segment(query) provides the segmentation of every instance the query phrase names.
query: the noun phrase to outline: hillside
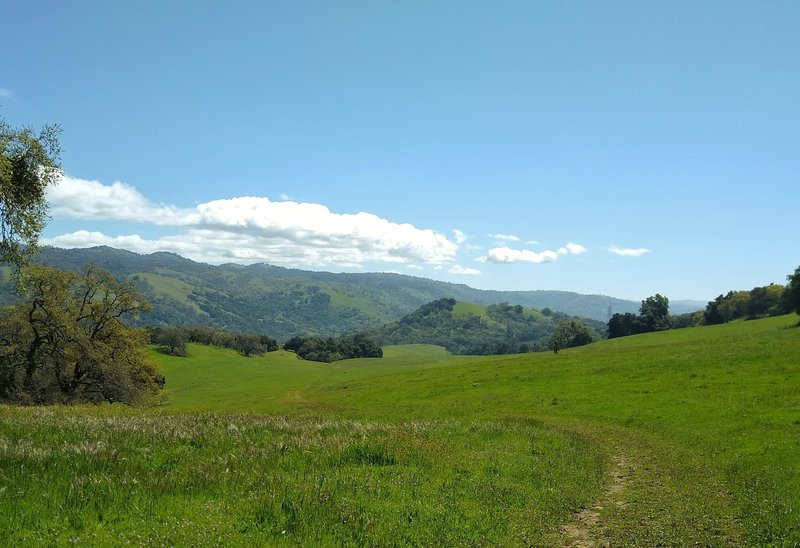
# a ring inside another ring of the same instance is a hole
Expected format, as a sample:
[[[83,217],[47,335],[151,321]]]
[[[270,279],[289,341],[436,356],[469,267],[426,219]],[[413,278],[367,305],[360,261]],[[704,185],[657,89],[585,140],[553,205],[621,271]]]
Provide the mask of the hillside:
[[[547,350],[549,339],[561,321],[572,319],[567,315],[557,312],[542,312],[504,303],[493,305],[478,305],[444,298],[426,304],[396,321],[388,323],[375,330],[370,331],[366,334],[380,345],[417,344],[431,344],[444,347],[453,354],[476,355],[490,355]],[[584,320],[593,330],[593,339],[599,339],[605,328],[604,324],[596,320]]]
[[[140,321],[152,325],[179,324],[209,325],[232,330],[265,333],[283,340],[295,335],[315,334],[331,336],[377,327],[386,322],[396,320],[426,303],[444,297],[485,306],[505,302],[541,310],[546,308],[566,314],[607,321],[609,312],[637,312],[640,303],[603,296],[544,290],[511,292],[479,290],[468,286],[391,273],[335,273],[295,270],[263,264],[244,266],[231,264],[215,266],[195,262],[170,253],[139,254],[106,247],[85,249],[43,248],[37,258],[39,262],[75,272],[88,262],[95,262],[118,277],[137,280],[154,307],[154,312]],[[6,282],[0,300],[8,303],[12,298],[10,284]],[[683,309],[674,306],[671,313],[680,313]]]

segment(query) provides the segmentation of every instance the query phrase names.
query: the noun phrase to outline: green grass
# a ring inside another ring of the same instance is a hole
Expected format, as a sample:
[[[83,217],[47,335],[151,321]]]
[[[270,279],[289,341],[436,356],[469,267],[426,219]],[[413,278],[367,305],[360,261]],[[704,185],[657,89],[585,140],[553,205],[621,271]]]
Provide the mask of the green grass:
[[[355,309],[368,315],[376,315],[380,317],[386,316],[369,299],[362,297],[351,295],[343,292],[328,288],[322,288],[322,291],[330,296],[332,305],[338,307]],[[388,321],[388,317],[384,320]]]
[[[205,314],[194,301],[190,300],[188,296],[194,289],[191,285],[178,279],[164,275],[153,273],[144,273],[141,272],[130,275],[132,276],[136,275],[145,280],[153,287],[153,291],[158,295],[166,296],[190,307],[200,314]]]
[[[551,353],[488,357],[455,357],[432,345],[386,347],[384,358],[323,364],[305,362],[284,351],[247,359],[230,351],[190,345],[187,359],[159,355],[168,387],[154,408],[0,408],[0,537],[8,544],[115,543],[321,545],[555,545],[568,542],[560,529],[578,509],[601,505],[592,540],[612,545],[797,545],[800,539],[800,333],[794,316],[634,336]]]
[[[457,301],[454,306],[452,312],[454,317],[459,317],[478,316],[487,319],[486,306],[478,304],[470,303],[461,301]]]

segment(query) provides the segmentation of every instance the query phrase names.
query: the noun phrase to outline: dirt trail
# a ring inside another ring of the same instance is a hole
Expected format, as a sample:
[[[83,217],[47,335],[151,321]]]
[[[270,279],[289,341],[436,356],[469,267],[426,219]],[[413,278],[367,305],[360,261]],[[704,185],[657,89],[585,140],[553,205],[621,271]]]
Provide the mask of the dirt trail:
[[[607,546],[607,543],[595,539],[593,533],[597,528],[600,517],[600,511],[609,504],[624,508],[626,504],[623,495],[631,470],[630,460],[617,449],[612,459],[612,465],[609,472],[611,479],[610,486],[601,498],[595,501],[593,505],[575,514],[570,522],[563,526],[562,532],[566,538],[565,546],[577,548],[588,548],[598,546]]]

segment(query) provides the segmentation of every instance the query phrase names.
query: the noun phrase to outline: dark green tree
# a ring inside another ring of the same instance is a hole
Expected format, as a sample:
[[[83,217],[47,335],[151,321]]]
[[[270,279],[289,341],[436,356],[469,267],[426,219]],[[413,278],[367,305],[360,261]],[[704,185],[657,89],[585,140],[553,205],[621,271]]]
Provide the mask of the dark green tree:
[[[643,299],[640,309],[640,321],[645,327],[646,331],[653,331],[667,329],[669,328],[669,302],[668,298],[659,294]]]
[[[641,317],[631,313],[620,314],[615,312],[610,319],[607,326],[607,335],[609,339],[643,333],[645,328],[641,321]]]
[[[800,266],[795,269],[794,273],[787,276],[787,279],[789,283],[783,295],[784,309],[787,311],[793,311],[800,314]]]
[[[25,289],[25,300],[5,309],[0,322],[0,398],[25,403],[78,402],[111,402],[134,403],[157,391],[164,382],[147,350],[147,336],[144,330],[132,328],[123,323],[122,318],[150,310],[134,284],[119,282],[105,270],[90,266],[80,275],[34,264],[22,270],[22,285]]]
[[[581,346],[591,343],[599,338],[595,332],[581,321],[572,319],[560,322],[555,331],[550,338],[550,348],[556,352],[560,349]]]
[[[39,236],[47,219],[46,187],[56,181],[60,174],[59,158],[60,150],[58,138],[61,128],[56,125],[47,125],[37,134],[28,128],[13,129],[4,120],[0,120],[0,259],[20,265],[36,249]]]
[[[152,329],[151,341],[155,344],[159,346],[168,353],[175,356],[187,356],[187,344],[189,339],[189,335],[186,329],[182,327],[167,327],[165,328],[156,328]]]

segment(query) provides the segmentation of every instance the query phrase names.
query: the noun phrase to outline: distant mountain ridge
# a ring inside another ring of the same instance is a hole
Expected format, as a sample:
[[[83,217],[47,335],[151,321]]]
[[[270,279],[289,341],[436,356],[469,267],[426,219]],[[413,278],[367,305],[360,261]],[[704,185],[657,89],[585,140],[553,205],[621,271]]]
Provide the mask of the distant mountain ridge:
[[[280,339],[311,334],[334,336],[376,327],[400,318],[427,303],[444,297],[484,305],[506,302],[540,310],[545,308],[571,315],[606,321],[610,313],[637,312],[641,303],[604,296],[545,290],[523,291],[480,290],[468,286],[393,273],[335,273],[298,270],[264,264],[243,265],[227,264],[216,266],[196,262],[172,253],[162,252],[145,255],[108,247],[69,249],[44,247],[35,258],[38,262],[66,270],[79,271],[86,263],[93,262],[113,273],[116,277],[131,279],[139,283],[155,311],[140,321],[146,324],[163,325],[210,325],[231,330],[264,333]],[[7,286],[2,299],[8,302],[10,298]]]

